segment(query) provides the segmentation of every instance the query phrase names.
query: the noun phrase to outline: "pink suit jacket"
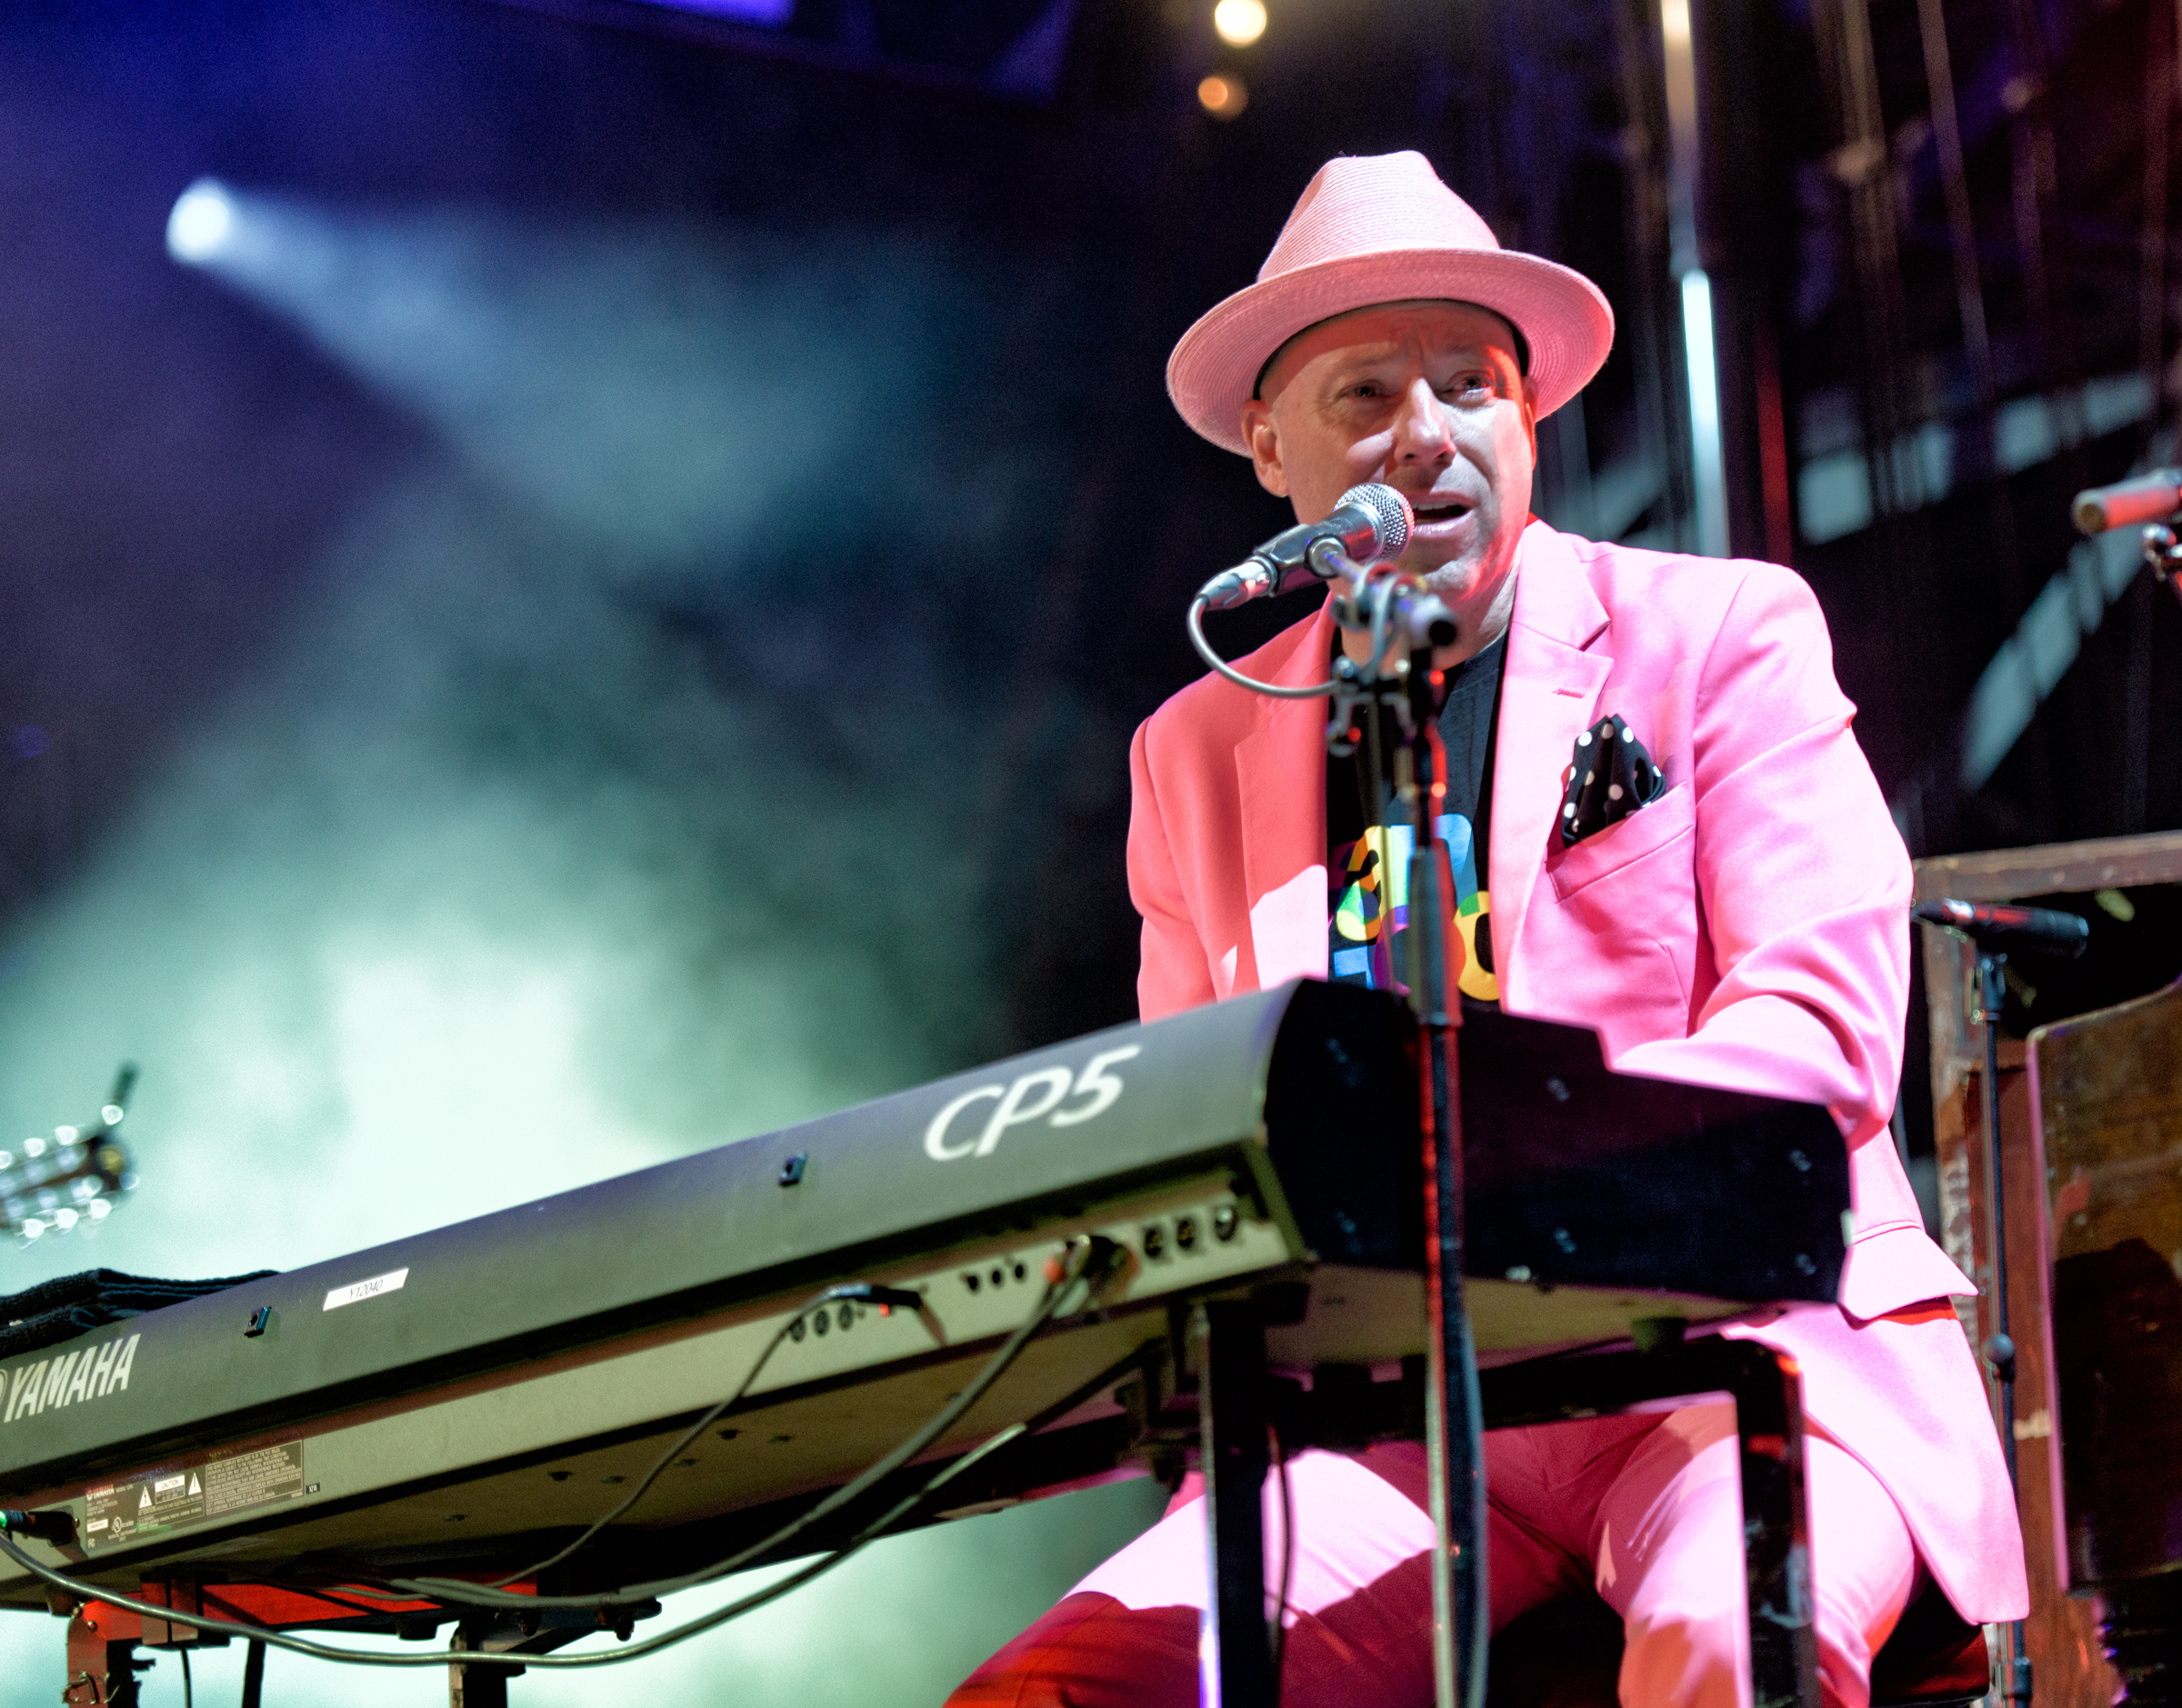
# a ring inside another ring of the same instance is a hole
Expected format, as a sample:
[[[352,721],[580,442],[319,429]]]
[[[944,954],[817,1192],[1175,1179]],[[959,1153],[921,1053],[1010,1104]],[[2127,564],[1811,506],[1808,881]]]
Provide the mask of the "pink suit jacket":
[[[1505,1009],[1596,1029],[1616,1069],[1825,1104],[1849,1147],[1855,1226],[1837,1311],[1801,1310],[1743,1333],[1793,1353],[1803,1366],[1809,1417],[1868,1464],[1900,1505],[1933,1577],[1964,1617],[1981,1622],[2018,1617],[2027,1607],[2020,1535],[1981,1379],[1947,1296],[1976,1290],[1927,1237],[1887,1129],[1902,1064],[1910,874],[1906,853],[1850,727],[1854,708],[1837,686],[1824,618],[1801,578],[1777,565],[1667,554],[1580,540],[1533,520],[1521,539],[1497,730],[1488,850],[1491,942]],[[1328,970],[1324,700],[1268,700],[1209,675],[1175,695],[1138,729],[1132,749],[1131,894],[1144,920],[1138,996],[1145,1019]],[[1609,714],[1619,714],[1664,771],[1665,790],[1642,810],[1566,850],[1553,833],[1576,736]],[[1333,641],[1325,607],[1251,654],[1244,672],[1287,686],[1323,680]]]

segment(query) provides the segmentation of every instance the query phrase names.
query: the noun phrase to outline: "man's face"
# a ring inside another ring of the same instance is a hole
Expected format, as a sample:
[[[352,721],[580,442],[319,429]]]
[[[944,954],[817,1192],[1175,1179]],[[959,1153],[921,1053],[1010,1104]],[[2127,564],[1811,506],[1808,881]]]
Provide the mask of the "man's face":
[[[1417,524],[1400,560],[1453,607],[1464,634],[1465,656],[1506,626],[1516,545],[1527,520],[1536,456],[1535,388],[1520,373],[1512,328],[1497,315],[1463,303],[1423,301],[1383,305],[1337,316],[1305,330],[1277,355],[1242,423],[1259,479],[1269,491],[1290,498],[1300,522],[1329,514],[1342,493],[1360,483],[1380,481],[1399,490],[1416,508]]]

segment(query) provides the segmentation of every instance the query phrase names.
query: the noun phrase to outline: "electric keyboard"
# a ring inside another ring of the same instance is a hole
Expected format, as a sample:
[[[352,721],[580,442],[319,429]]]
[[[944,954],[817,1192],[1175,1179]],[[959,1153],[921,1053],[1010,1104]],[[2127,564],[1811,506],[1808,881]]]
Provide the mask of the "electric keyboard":
[[[1406,1009],[1384,994],[1306,982],[1037,1051],[794,1127],[155,1312],[0,1363],[0,1504],[72,1512],[78,1543],[42,1556],[113,1589],[147,1579],[244,1582],[513,1569],[593,1520],[779,1341],[751,1388],[578,1563],[609,1583],[617,1562],[712,1558],[874,1462],[947,1402],[1036,1305],[1046,1264],[1081,1234],[1112,1241],[1119,1266],[1092,1309],[1053,1321],[932,1455],[956,1453],[1011,1419],[1043,1415],[1050,1425],[963,1497],[990,1503],[1111,1469],[1141,1441],[1160,1359],[1190,1303],[1251,1293],[1266,1302],[1275,1365],[1364,1375],[1424,1351],[1416,1034]],[[1608,1074],[1591,1033],[1480,1011],[1461,1032],[1470,1311],[1486,1361],[1619,1339],[1645,1319],[1719,1320],[1771,1302],[1834,1299],[1845,1254],[1849,1185],[1839,1131],[1821,1108]],[[845,1280],[916,1293],[916,1309],[807,1301]],[[43,1604],[39,1584],[0,1562],[0,1603]]]

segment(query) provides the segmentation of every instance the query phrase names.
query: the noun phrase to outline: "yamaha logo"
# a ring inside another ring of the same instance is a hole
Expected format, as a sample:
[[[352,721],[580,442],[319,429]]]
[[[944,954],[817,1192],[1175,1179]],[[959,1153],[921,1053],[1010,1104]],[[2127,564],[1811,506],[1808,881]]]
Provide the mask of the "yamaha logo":
[[[941,1108],[926,1129],[924,1144],[927,1155],[939,1162],[991,1155],[1009,1129],[1040,1122],[1057,1129],[1083,1124],[1106,1112],[1121,1096],[1125,1083],[1109,1070],[1142,1053],[1140,1044],[1129,1044],[1095,1054],[1078,1073],[1058,1065],[1032,1070],[1008,1084],[993,1083],[961,1093]],[[969,1112],[988,1102],[992,1104],[979,1128]]]
[[[10,1423],[19,1417],[127,1390],[141,1334],[116,1334],[99,1344],[0,1373],[5,1391],[0,1393],[0,1417]]]

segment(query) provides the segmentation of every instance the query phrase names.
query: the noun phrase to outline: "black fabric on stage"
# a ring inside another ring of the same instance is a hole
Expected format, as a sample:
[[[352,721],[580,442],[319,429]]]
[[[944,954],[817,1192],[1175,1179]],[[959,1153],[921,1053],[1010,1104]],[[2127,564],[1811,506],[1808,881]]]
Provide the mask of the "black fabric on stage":
[[[169,1304],[220,1292],[279,1273],[271,1269],[232,1277],[195,1281],[145,1278],[101,1268],[45,1281],[17,1293],[0,1298],[0,1359],[15,1356]]]

